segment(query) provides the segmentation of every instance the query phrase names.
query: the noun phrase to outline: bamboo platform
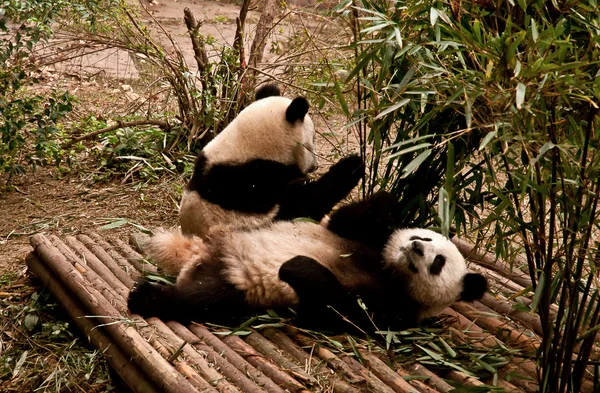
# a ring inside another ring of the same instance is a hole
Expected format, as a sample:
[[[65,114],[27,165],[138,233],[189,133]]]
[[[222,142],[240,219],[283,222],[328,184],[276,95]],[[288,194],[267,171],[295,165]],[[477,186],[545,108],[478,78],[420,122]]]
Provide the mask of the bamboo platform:
[[[401,393],[418,392],[422,393],[447,392],[458,386],[496,385],[508,392],[537,392],[534,356],[540,342],[541,326],[537,315],[513,307],[516,301],[527,305],[532,301],[521,295],[529,281],[524,274],[510,273],[506,267],[490,258],[474,254],[470,244],[460,241],[456,242],[462,253],[476,260],[470,267],[488,277],[491,291],[481,301],[470,304],[458,303],[446,310],[448,329],[454,339],[462,343],[461,347],[479,349],[483,352],[501,348],[511,353],[511,362],[502,366],[494,379],[480,380],[452,367],[429,367],[418,360],[403,364],[390,364],[385,350],[371,346],[349,345],[347,350],[338,350],[335,345],[325,345],[291,326],[253,330],[248,335],[221,335],[201,324],[187,325],[129,314],[126,305],[128,293],[134,282],[144,272],[156,273],[155,267],[142,261],[143,257],[127,243],[121,240],[109,241],[94,232],[61,238],[36,234],[30,240],[34,250],[27,258],[28,267],[47,287],[93,345],[103,352],[111,366],[134,392],[212,392],[243,393],[324,392],[354,393],[362,392]],[[591,377],[585,383],[583,392],[593,392]]]

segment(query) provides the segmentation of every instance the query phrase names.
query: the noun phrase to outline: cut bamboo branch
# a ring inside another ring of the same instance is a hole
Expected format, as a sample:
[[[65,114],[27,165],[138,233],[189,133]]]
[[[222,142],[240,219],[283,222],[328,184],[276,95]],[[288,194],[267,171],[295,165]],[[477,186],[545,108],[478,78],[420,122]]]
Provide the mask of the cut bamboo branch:
[[[134,363],[130,362],[129,357],[124,354],[120,348],[114,345],[109,336],[104,333],[102,329],[98,329],[92,321],[86,317],[89,313],[83,309],[81,304],[66,290],[64,286],[34,253],[27,255],[26,261],[27,265],[30,270],[44,285],[53,295],[63,308],[69,315],[74,323],[78,328],[86,336],[88,341],[97,348],[104,356],[107,361],[129,387],[137,393],[159,393],[147,377]]]
[[[471,305],[462,302],[458,302],[451,306],[456,311],[473,320],[475,324],[491,333],[501,340],[509,344],[514,347],[517,346],[526,351],[535,352],[537,349],[537,345],[531,338],[524,335],[523,332],[513,328],[509,323],[501,318],[489,316],[483,316],[481,312]]]
[[[359,350],[360,355],[367,361],[368,369],[374,373],[379,379],[393,389],[396,393],[412,393],[415,389],[399,375],[396,373],[382,361],[369,351]]]
[[[255,348],[256,350],[277,363],[281,368],[285,370],[293,376],[307,383],[316,384],[316,380],[312,376],[307,374],[302,368],[290,360],[294,358],[291,355],[285,356],[285,352],[263,337],[263,336],[256,332],[253,332],[245,338],[246,343]]]
[[[63,252],[68,251],[69,257],[65,257],[65,260],[80,274],[106,298],[111,299],[114,307],[120,312],[126,312],[126,305],[115,289],[109,285],[98,275],[94,269],[93,263],[89,263],[84,259],[83,261],[74,255],[73,251],[58,238],[52,234],[48,239],[53,246],[64,256]]]
[[[157,267],[149,263],[143,263],[144,257],[131,248],[128,244],[117,238],[111,241],[115,247],[118,252],[126,258],[138,271],[142,273],[146,272],[156,274],[158,271]]]
[[[94,232],[87,232],[87,235],[95,241],[99,245],[107,251],[107,252],[122,270],[134,281],[138,279],[141,275],[137,269],[125,258],[114,249],[114,247],[105,240],[98,234]]]
[[[164,342],[169,344],[171,353],[181,347],[183,352],[189,359],[189,363],[193,364],[198,372],[205,381],[208,387],[213,386],[220,392],[227,393],[239,393],[240,391],[228,382],[223,375],[210,365],[204,356],[202,356],[192,345],[186,345],[186,340],[182,339],[165,324],[160,319],[152,317],[147,319],[148,324],[155,329]]]
[[[194,348],[200,353],[204,353],[207,362],[215,364],[216,368],[232,383],[245,393],[264,393],[265,391],[247,377],[234,366],[228,362],[212,348],[208,345],[200,342],[199,338],[188,329],[182,325],[176,322],[171,322],[164,326],[169,328],[180,338],[186,341],[189,345]],[[160,325],[154,318],[150,323]]]
[[[80,234],[75,237],[101,261],[103,265],[107,267],[110,271],[127,289],[131,289],[134,283],[133,279],[124,271],[110,255],[92,239],[86,235]]]
[[[321,379],[327,379],[330,385],[334,386],[334,392],[341,393],[358,393],[358,390],[351,386],[346,381],[338,379],[334,380],[336,376],[332,370],[318,362],[313,362],[312,357],[302,349],[292,340],[282,332],[273,328],[268,328],[262,331],[264,337],[270,340],[283,350],[288,353],[297,361],[304,365],[306,372],[317,373]],[[316,367],[313,365],[316,363]]]
[[[412,374],[427,377],[426,383],[430,386],[434,388],[438,391],[444,393],[448,392],[454,388],[437,375],[433,373],[424,366],[418,363],[414,364],[410,365],[406,369],[412,373]]]
[[[171,127],[167,122],[158,120],[146,119],[140,119],[142,120],[126,121],[119,121],[115,124],[93,132],[74,138],[69,141],[65,142],[61,147],[63,149],[69,148],[76,143],[85,140],[90,139],[99,135],[113,131],[121,128],[142,126],[151,125],[159,126],[161,128],[166,131],[170,131]]]
[[[283,388],[293,392],[306,392],[307,390],[304,386],[277,367],[271,360],[266,358],[261,354],[257,352],[254,348],[236,336],[229,336],[222,339],[226,344],[251,364],[270,378]]]
[[[236,367],[241,373],[248,376],[259,385],[263,387],[268,393],[284,393],[284,390],[282,389],[269,378],[246,360],[226,344],[202,326],[197,324],[192,324],[187,327],[196,337],[209,346],[226,359],[230,363]],[[175,325],[179,325],[175,322],[167,322],[167,325],[174,330],[176,329]]]
[[[527,275],[521,271],[514,271],[508,264],[501,260],[494,257],[489,253],[478,252],[473,244],[467,240],[454,237],[452,241],[463,255],[467,258],[490,269],[499,273],[524,287],[528,287],[532,286],[531,281]]]
[[[116,298],[123,303],[123,299],[127,298],[129,290],[126,286],[115,277],[112,273],[96,256],[74,237],[68,236],[65,239],[68,245],[82,257],[83,261],[82,263],[89,267],[98,277],[98,278],[91,279],[92,276],[88,274],[90,278],[90,282],[96,286],[96,289],[100,289],[104,287],[109,288],[113,294],[108,297]]]
[[[503,315],[512,317],[511,318],[520,322],[531,329],[539,335],[543,335],[541,323],[538,315],[521,311],[515,310],[512,304],[504,300],[497,299],[486,293],[480,302],[491,309]]]
[[[351,384],[365,384],[366,382],[364,377],[356,373],[343,361],[328,349],[320,345],[316,345],[307,337],[300,334],[295,334],[294,337],[303,346],[314,346],[318,357],[326,361],[328,365],[338,372],[340,371]]]
[[[380,393],[392,393],[395,391],[385,384],[374,374],[361,365],[358,361],[348,356],[345,356],[341,358],[354,372],[362,376],[367,382],[366,387],[367,391],[372,391]]]
[[[34,236],[29,240],[35,251],[57,277],[69,290],[80,298],[83,307],[98,316],[97,320],[125,354],[136,362],[141,369],[154,370],[149,376],[158,388],[170,393],[177,393],[190,392],[194,390],[193,386],[150,346],[139,334],[136,330],[121,323],[114,322],[124,319],[117,310],[92,286],[83,277],[50,242],[45,236],[39,234]]]
[[[401,377],[412,386],[420,393],[439,393],[441,392],[429,386],[424,382],[422,380],[409,378],[413,376],[409,374],[409,373],[402,369],[395,370],[400,377]]]

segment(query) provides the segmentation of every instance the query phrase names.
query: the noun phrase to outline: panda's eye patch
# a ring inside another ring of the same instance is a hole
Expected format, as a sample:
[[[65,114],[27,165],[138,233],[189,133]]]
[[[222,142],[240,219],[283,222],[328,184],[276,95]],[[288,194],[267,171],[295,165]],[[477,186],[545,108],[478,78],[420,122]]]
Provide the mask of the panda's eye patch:
[[[413,241],[411,245],[412,251],[419,256],[424,256],[424,253],[420,242],[416,241]]]
[[[434,260],[430,267],[430,274],[433,275],[439,275],[441,272],[446,262],[446,258],[445,257],[441,255],[437,255],[434,259]]]
[[[422,238],[418,236],[412,236],[408,239],[411,241],[416,240],[426,241],[429,242],[433,240],[430,238]]]

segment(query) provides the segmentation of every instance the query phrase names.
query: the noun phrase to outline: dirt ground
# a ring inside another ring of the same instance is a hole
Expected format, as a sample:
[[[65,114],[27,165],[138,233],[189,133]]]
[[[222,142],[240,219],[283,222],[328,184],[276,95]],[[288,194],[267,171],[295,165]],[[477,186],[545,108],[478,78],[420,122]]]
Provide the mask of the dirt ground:
[[[9,187],[4,187],[6,177],[0,177],[0,265],[0,274],[24,271],[24,257],[31,250],[27,239],[34,233],[41,232],[62,235],[97,229],[108,222],[107,218],[123,218],[144,226],[172,226],[177,224],[177,203],[179,199],[173,179],[144,187],[140,190],[129,184],[121,184],[120,179],[115,179],[111,184],[86,182],[94,165],[86,165],[87,156],[71,172],[64,174],[52,168],[41,168],[25,175],[14,176]],[[43,70],[42,75],[47,84],[53,87],[65,87],[80,99],[74,111],[74,116],[81,118],[91,114],[99,118],[112,118],[121,113],[126,113],[139,95],[131,88],[139,75],[128,53],[116,51],[109,51],[85,56]],[[220,41],[231,43],[235,34],[235,19],[239,12],[240,5],[210,1],[185,0],[160,0],[147,6],[155,21],[148,19],[150,25],[158,21],[180,46],[190,67],[194,67],[193,53],[182,17],[184,7],[190,7],[198,19],[204,20],[200,33],[213,36]],[[260,14],[252,10],[248,16],[248,31],[252,30]],[[110,235],[121,236],[132,227],[127,225],[109,231]],[[108,83],[86,78],[86,75],[98,75],[98,70],[102,71],[101,76]],[[289,32],[289,25],[281,25]],[[185,180],[180,179],[180,188]]]

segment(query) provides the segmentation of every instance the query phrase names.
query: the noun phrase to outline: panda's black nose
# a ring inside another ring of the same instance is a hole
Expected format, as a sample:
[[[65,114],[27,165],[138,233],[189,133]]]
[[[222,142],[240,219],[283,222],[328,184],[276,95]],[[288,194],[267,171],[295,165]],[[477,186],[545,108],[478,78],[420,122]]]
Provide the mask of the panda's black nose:
[[[413,241],[411,245],[412,249],[413,252],[419,256],[423,256],[424,254],[422,244],[418,241]]]

